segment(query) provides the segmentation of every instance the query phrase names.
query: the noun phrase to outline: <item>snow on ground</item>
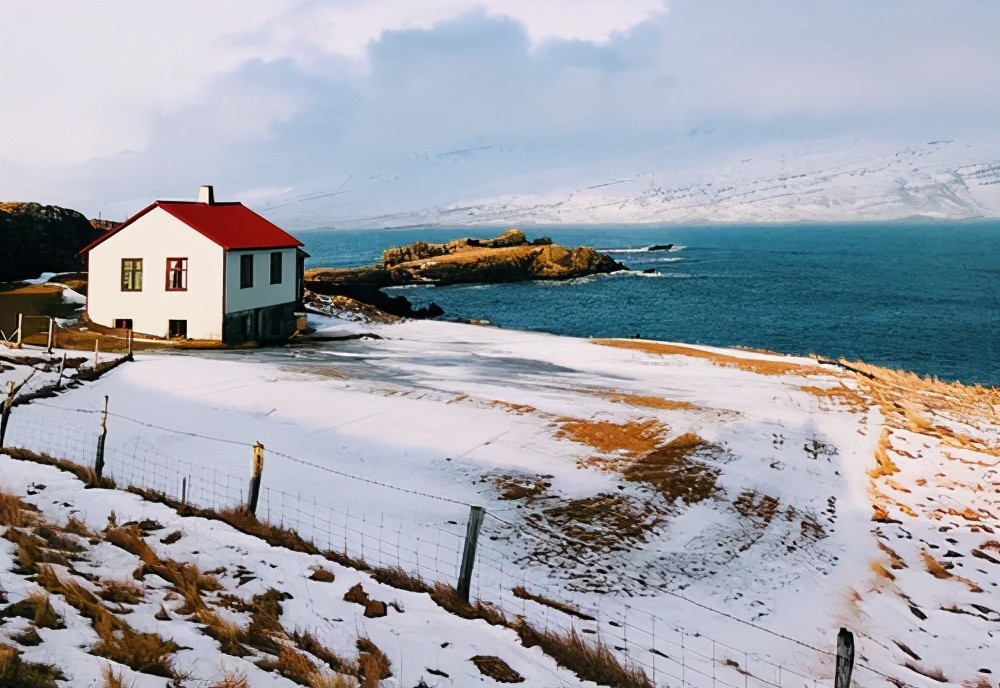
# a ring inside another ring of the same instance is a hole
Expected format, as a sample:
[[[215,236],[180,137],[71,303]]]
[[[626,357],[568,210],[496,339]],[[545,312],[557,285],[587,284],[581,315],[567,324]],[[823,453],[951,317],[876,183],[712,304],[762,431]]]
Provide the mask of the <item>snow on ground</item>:
[[[333,564],[318,555],[309,555],[271,547],[222,523],[194,517],[180,517],[172,509],[121,491],[90,490],[69,474],[50,467],[0,457],[0,489],[21,497],[38,507],[45,522],[61,525],[74,516],[95,532],[107,528],[112,517],[117,524],[152,522],[144,539],[160,559],[193,564],[202,572],[213,572],[221,587],[205,595],[208,604],[223,601],[228,594],[245,603],[273,588],[282,594],[280,622],[287,634],[306,631],[338,656],[352,662],[359,655],[354,644],[359,637],[367,637],[390,658],[393,677],[381,685],[416,686],[421,680],[434,685],[498,685],[482,675],[470,659],[476,656],[500,656],[532,686],[587,686],[536,649],[524,649],[513,631],[453,616],[436,605],[426,594],[409,593],[377,583],[369,575]],[[228,674],[246,675],[249,686],[295,686],[293,682],[256,667],[257,652],[241,658],[221,653],[216,643],[202,632],[203,625],[180,609],[186,602],[155,574],[146,574],[143,600],[127,606],[122,617],[135,631],[158,634],[182,647],[174,656],[174,667],[185,685],[212,686]],[[99,639],[90,622],[60,596],[51,595],[52,607],[64,619],[65,629],[39,628],[40,645],[23,647],[23,660],[58,666],[70,686],[102,686],[101,671],[109,662],[86,651]],[[53,565],[62,582],[73,580],[97,594],[107,581],[130,581],[141,563],[140,558],[106,542],[95,542],[69,566]],[[9,573],[17,557],[17,544],[0,539],[0,581],[11,605],[43,591],[39,584]],[[367,619],[364,606],[343,600],[345,593],[358,583],[372,598],[389,604],[387,616]],[[138,688],[167,685],[165,679],[114,666],[124,674],[124,684]],[[0,627],[0,641],[31,628],[28,620],[14,619]],[[334,574],[330,583],[311,579],[318,567]],[[229,613],[229,621],[244,623],[239,614]],[[224,614],[226,608],[239,607],[231,601],[215,613]],[[161,541],[174,534],[180,537],[167,545]],[[312,664],[322,664],[314,654]]]
[[[316,318],[313,323],[323,336],[375,334],[383,338],[312,342],[259,351],[145,354],[84,388],[16,409],[8,432],[11,444],[92,461],[103,399],[109,396],[108,469],[118,480],[162,489],[206,506],[229,506],[245,498],[252,443],[267,447],[259,515],[292,526],[318,543],[454,584],[470,503],[488,509],[473,584],[473,594],[543,623],[598,634],[618,652],[645,666],[659,684],[800,686],[831,679],[836,632],[845,625],[858,635],[859,685],[885,685],[887,676],[908,685],[950,683],[991,679],[1000,669],[990,645],[998,624],[994,563],[1000,556],[984,539],[997,524],[997,402],[971,420],[959,414],[963,400],[924,407],[922,425],[893,420],[891,409],[918,391],[887,385],[809,359],[630,340],[602,342],[439,322],[375,325]],[[897,476],[872,476],[888,433],[891,446],[921,459]],[[600,621],[579,620],[511,595],[512,585],[572,604]],[[897,570],[886,563],[888,545],[905,565]],[[930,566],[923,551],[952,570]],[[980,509],[972,520],[957,505]],[[935,399],[955,395],[934,387]],[[905,504],[915,515],[896,515]]]

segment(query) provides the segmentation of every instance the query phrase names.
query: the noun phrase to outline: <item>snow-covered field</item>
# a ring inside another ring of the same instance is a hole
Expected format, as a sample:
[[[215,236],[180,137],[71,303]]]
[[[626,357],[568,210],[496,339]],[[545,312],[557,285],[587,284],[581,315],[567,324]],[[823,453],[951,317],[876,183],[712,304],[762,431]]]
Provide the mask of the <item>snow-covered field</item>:
[[[382,338],[315,342],[256,352],[143,354],[92,384],[14,409],[7,444],[92,462],[105,395],[109,398],[108,469],[117,479],[164,490],[204,506],[230,506],[244,499],[253,443],[267,447],[259,516],[294,527],[321,545],[454,584],[470,504],[487,508],[472,593],[553,628],[574,627],[642,666],[658,685],[817,685],[832,678],[836,632],[844,625],[858,637],[858,685],[993,685],[997,677],[1000,546],[992,532],[1000,523],[1000,429],[997,391],[949,387],[879,372],[874,379],[809,359],[630,340],[601,342],[434,321],[379,325],[315,318],[320,335],[376,334]],[[56,519],[78,508],[94,528],[104,524],[106,504],[41,469],[4,459],[0,487],[25,495],[31,481],[48,487],[30,498]],[[205,569],[236,564],[259,571],[257,545],[219,546],[233,536],[220,526],[186,526],[181,545]],[[411,686],[423,673],[412,626],[387,623],[400,635],[380,648],[405,668],[398,686]],[[273,575],[294,589],[293,612],[311,584],[300,579],[307,560],[273,553]],[[519,655],[529,685],[563,685],[573,678],[533,655]],[[514,586],[571,604],[592,620],[576,618],[511,594]],[[177,517],[123,495],[112,504],[122,522],[153,509],[159,522]],[[343,625],[324,626],[323,618],[352,618],[339,606],[302,620],[344,644]],[[434,678],[430,685],[469,685],[476,668],[440,660],[450,679]],[[405,595],[403,621],[432,611]],[[516,651],[501,638],[490,655]],[[27,369],[20,365],[2,375],[15,380]],[[470,630],[462,642],[487,642]]]

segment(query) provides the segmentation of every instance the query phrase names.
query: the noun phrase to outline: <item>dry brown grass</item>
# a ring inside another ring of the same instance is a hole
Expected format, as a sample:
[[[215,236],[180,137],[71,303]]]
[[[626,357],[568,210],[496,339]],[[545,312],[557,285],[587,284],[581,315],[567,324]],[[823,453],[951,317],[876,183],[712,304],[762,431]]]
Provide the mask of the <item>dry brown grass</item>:
[[[554,631],[538,631],[525,624],[520,624],[516,629],[524,646],[528,648],[538,646],[547,654],[555,659],[558,664],[574,672],[580,679],[618,688],[655,688],[641,668],[634,666],[623,666],[603,642],[590,643],[574,630],[567,634],[561,634]]]
[[[179,648],[176,644],[153,633],[143,633],[137,632],[119,620],[113,623],[111,614],[104,614],[93,625],[100,639],[90,653],[127,666],[137,672],[170,678],[175,678],[172,656]]]
[[[15,495],[0,490],[0,526],[8,526],[18,528],[27,527],[38,521],[37,508],[25,502]]]
[[[888,571],[880,562],[870,561],[870,567],[877,577],[880,577],[891,581],[895,581],[895,575]]]
[[[969,587],[972,592],[984,592],[981,588],[969,579],[953,574],[949,571],[947,567],[938,561],[925,550],[921,551],[926,571],[938,579],[952,579],[965,584]]]
[[[279,652],[276,668],[279,674],[300,685],[309,686],[311,678],[318,673],[317,667],[302,653],[290,647],[285,647]]]
[[[904,664],[905,667],[921,675],[940,683],[947,683],[948,681],[941,668],[937,666],[934,670],[925,669],[910,661],[906,661]]]
[[[238,670],[231,669],[224,672],[221,679],[211,685],[210,688],[250,688],[246,673]]]
[[[922,553],[925,569],[935,577],[941,579],[947,579],[953,576],[944,565],[939,562],[924,549]]]
[[[621,551],[646,541],[649,534],[659,526],[663,516],[649,500],[639,500],[620,493],[602,493],[593,496],[570,500],[560,500],[550,507],[525,516],[544,529],[554,530],[570,537],[549,543],[533,543],[542,549],[538,550],[541,557],[547,556],[559,548],[580,551]]]
[[[103,688],[132,688],[134,681],[130,684],[125,684],[124,675],[122,671],[116,671],[110,663],[102,667]]]
[[[308,631],[295,631],[292,635],[292,639],[299,648],[322,662],[331,670],[337,674],[344,674],[352,676],[357,676],[359,672],[357,665],[353,662],[340,657],[321,643]]]
[[[367,637],[358,637],[356,645],[360,653],[358,661],[360,676],[362,680],[362,688],[377,688],[382,680],[392,676],[391,663],[387,656]]]
[[[889,440],[890,436],[890,432],[887,428],[882,431],[874,456],[876,463],[876,467],[868,471],[868,475],[872,478],[878,478],[882,476],[889,476],[899,472],[900,470],[888,455],[888,451],[891,447]]]
[[[6,447],[3,452],[13,458],[55,467],[61,470],[72,473],[89,487],[98,487],[108,489],[114,489],[116,485],[113,479],[107,476],[98,479],[93,469],[87,466],[83,466],[65,459],[57,459],[45,453],[36,453],[22,448]]]
[[[62,581],[49,565],[40,565],[37,570],[36,581],[52,594],[58,594],[85,617],[90,619],[99,639],[98,643],[91,649],[91,653],[128,666],[136,671],[171,678],[175,677],[172,665],[172,656],[179,648],[171,641],[165,640],[157,634],[137,632],[123,620],[105,608],[94,594],[74,580]]]
[[[655,448],[627,465],[621,473],[626,480],[649,484],[664,496],[670,504],[679,499],[689,505],[703,501],[711,497],[717,490],[716,483],[720,470],[704,461],[695,459],[713,458],[722,450],[693,433],[686,433],[663,445]]]
[[[219,643],[221,652],[236,657],[242,657],[251,654],[242,644],[246,636],[246,631],[237,624],[224,618],[213,610],[206,608],[199,608],[194,615],[195,620],[205,626],[201,631]]]
[[[445,610],[466,619],[481,619],[492,625],[504,626],[508,625],[508,621],[501,610],[488,603],[477,600],[467,603],[463,601],[454,587],[439,582],[435,584],[430,594],[432,600]]]
[[[606,339],[593,339],[592,343],[612,347],[642,351],[662,355],[678,355],[707,360],[718,366],[735,368],[764,375],[777,376],[793,373],[804,375],[815,374],[820,370],[816,367],[794,363],[733,356],[680,345],[638,340]]]
[[[496,488],[499,500],[519,500],[524,499],[529,504],[533,502],[540,496],[544,494],[551,485],[546,476],[523,476],[502,475],[489,478]]]
[[[14,648],[0,643],[0,688],[57,688],[56,680],[65,681],[65,677],[55,666],[23,661],[20,657],[21,653]]]
[[[890,567],[895,570],[900,570],[908,567],[907,566],[900,556],[891,548],[880,541],[876,543],[880,549],[890,557]]]
[[[672,400],[659,397],[620,393],[602,394],[612,401],[618,403],[623,403],[637,407],[657,409],[662,410],[693,411],[702,409],[703,408],[689,402]]]
[[[826,401],[832,404],[837,403],[847,407],[854,413],[866,413],[870,408],[868,400],[856,391],[849,388],[841,381],[838,386],[829,388],[824,388],[813,386],[801,386],[802,391],[806,392],[818,398],[822,401]]]
[[[608,421],[595,421],[579,419],[561,419],[558,435],[579,443],[586,444],[606,454],[622,450],[635,454],[647,452],[657,447],[662,436],[668,429],[656,419],[641,421],[630,421],[623,423],[615,423]]]
[[[51,604],[49,594],[33,590],[25,599],[10,605],[0,611],[0,619],[18,617],[31,621],[35,628],[61,629],[65,627],[62,618],[56,613]]]
[[[101,591],[99,595],[103,600],[114,603],[121,604],[129,604],[134,605],[139,603],[144,598],[144,588],[133,581],[121,580],[105,580],[101,582]]]

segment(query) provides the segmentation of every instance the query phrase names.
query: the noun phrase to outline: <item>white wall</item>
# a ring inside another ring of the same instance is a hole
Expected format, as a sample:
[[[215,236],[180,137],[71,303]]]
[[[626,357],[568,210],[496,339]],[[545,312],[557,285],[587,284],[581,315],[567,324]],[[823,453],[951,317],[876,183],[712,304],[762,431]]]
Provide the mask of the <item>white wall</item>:
[[[221,247],[160,208],[156,208],[90,251],[87,313],[94,322],[111,327],[116,319],[132,318],[134,332],[166,337],[168,331],[168,321],[172,319],[187,320],[188,336],[192,338],[221,340],[222,332],[224,251]],[[166,291],[166,261],[168,257],[188,257],[188,291]],[[122,292],[121,287],[121,262],[122,258],[143,258],[143,285],[141,292]]]
[[[231,251],[226,254],[226,313],[232,313],[258,308],[294,302],[297,300],[296,285],[296,248],[268,249],[256,251]],[[240,289],[240,273],[241,255],[254,255],[254,279],[252,288]],[[280,252],[282,256],[282,283],[274,285],[270,285],[270,256],[272,252]]]

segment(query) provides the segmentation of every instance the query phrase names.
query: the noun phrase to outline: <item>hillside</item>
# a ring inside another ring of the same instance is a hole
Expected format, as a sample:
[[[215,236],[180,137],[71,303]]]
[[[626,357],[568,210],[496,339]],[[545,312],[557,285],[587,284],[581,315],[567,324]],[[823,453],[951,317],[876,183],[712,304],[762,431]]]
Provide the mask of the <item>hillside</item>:
[[[262,210],[273,219],[290,227],[378,227],[490,225],[525,226],[555,224],[851,222],[882,221],[918,218],[948,220],[1000,217],[1000,147],[953,141],[920,141],[909,145],[850,140],[819,141],[793,146],[770,144],[723,156],[711,148],[711,141],[696,139],[586,164],[568,165],[526,175],[518,166],[518,151],[485,148],[417,159],[398,169],[376,171],[330,182],[332,189],[321,186],[285,191],[262,202]]]
[[[264,521],[289,527],[324,549],[419,575],[426,582],[454,585],[471,504],[487,509],[470,591],[509,619],[522,616],[540,628],[576,633],[642,670],[656,685],[797,687],[831,680],[836,632],[846,626],[858,639],[857,683],[863,686],[987,686],[1000,671],[993,643],[998,613],[1000,404],[997,390],[948,385],[864,366],[849,368],[804,358],[634,340],[584,340],[439,322],[353,323],[315,317],[321,340],[280,350],[191,356],[145,353],[91,384],[13,409],[7,443],[91,464],[105,396],[111,399],[106,473],[200,507],[229,508],[244,502],[254,442],[267,447],[258,515]],[[236,592],[245,600],[270,586],[293,593],[286,629],[309,626],[349,656],[361,627],[402,673],[384,685],[468,685],[476,670],[463,658],[447,665],[436,647],[455,642],[450,621],[434,620],[412,653],[406,628],[411,610],[432,614],[425,593],[394,592],[337,569],[335,586],[360,582],[379,601],[399,599],[405,613],[373,622],[348,615],[348,604],[300,618],[304,596],[318,611],[344,594],[324,596],[302,578],[316,559],[290,559],[287,566],[228,532],[202,545],[200,520],[179,523],[170,511],[124,495],[110,500],[95,490],[65,493],[56,476],[3,460],[6,485],[60,523],[75,508],[91,529],[104,528],[111,508],[119,524],[148,517],[167,527],[144,538],[158,555],[196,563],[203,573],[223,566],[219,579],[230,592],[236,565],[253,578]],[[536,686],[572,684],[535,650],[524,656],[504,630],[477,621],[453,631],[479,643],[469,629],[484,629],[489,640],[462,651],[498,655]],[[181,638],[177,661],[216,650],[178,610],[181,599],[163,600]],[[26,367],[8,363],[0,381],[24,379]],[[175,546],[157,542],[176,528],[185,533]],[[170,628],[143,624],[144,612],[130,615],[137,630]],[[450,678],[420,672],[441,668]],[[110,547],[106,560],[126,556]]]
[[[34,278],[46,271],[63,272],[78,272],[84,263],[76,256],[80,250],[103,233],[101,229],[96,228],[81,214],[76,211],[56,206],[43,206],[37,203],[1,202],[0,207],[0,283]]]

